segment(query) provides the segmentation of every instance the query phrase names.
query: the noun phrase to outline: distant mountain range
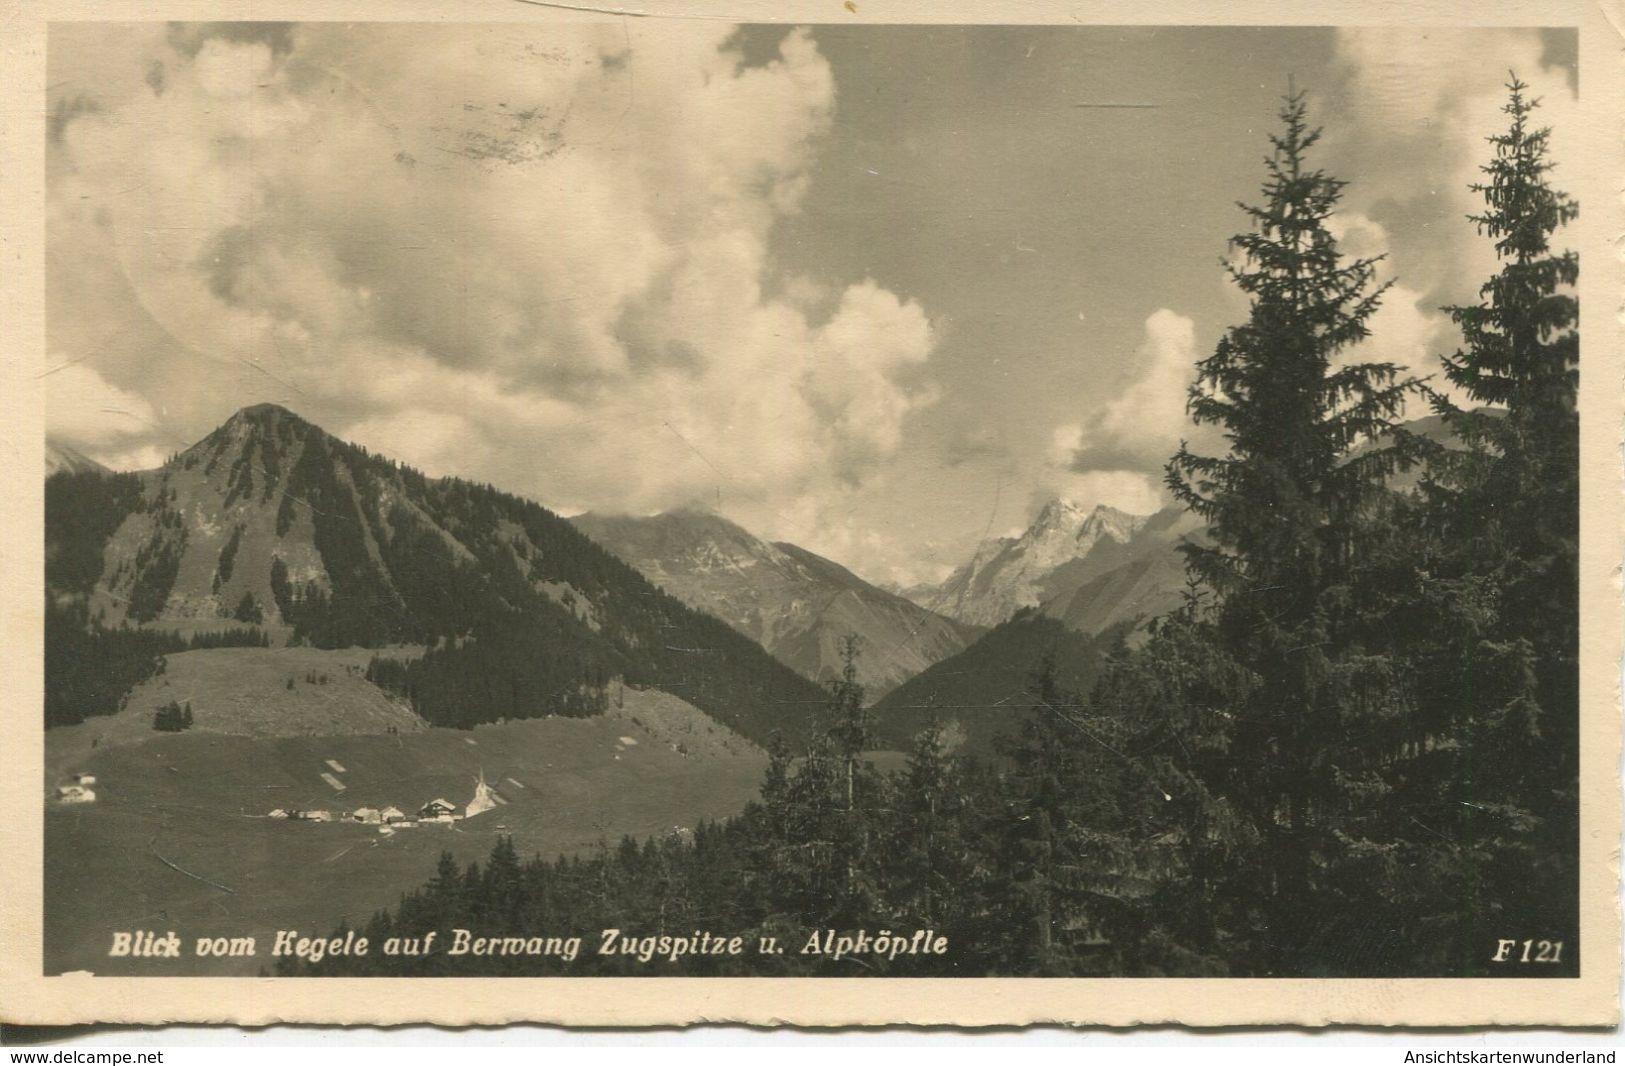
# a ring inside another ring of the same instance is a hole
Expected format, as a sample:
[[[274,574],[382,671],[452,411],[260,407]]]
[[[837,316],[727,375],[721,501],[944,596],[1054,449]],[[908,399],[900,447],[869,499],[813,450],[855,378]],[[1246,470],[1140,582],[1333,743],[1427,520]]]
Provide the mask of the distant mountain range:
[[[46,480],[47,585],[53,611],[78,610],[93,633],[133,626],[186,632],[249,625],[320,648],[417,644],[428,653],[381,678],[433,724],[461,726],[548,714],[591,714],[602,708],[611,679],[673,693],[759,743],[777,730],[803,737],[825,693],[730,627],[677,601],[544,506],[452,477],[436,480],[333,437],[279,406],[262,405],[241,410],[215,431],[156,470],[111,476],[70,466]]]
[[[1179,606],[1185,582],[1184,561],[1177,545],[1186,540],[1203,540],[1203,523],[1182,508],[1168,508],[1151,515],[1134,515],[1103,505],[1087,510],[1065,499],[1050,500],[1022,535],[983,541],[968,560],[940,584],[889,589],[915,603],[952,618],[975,625],[996,626],[1025,608],[1035,608],[1079,632],[1096,635],[1119,624],[1144,622]],[[1440,416],[1431,415],[1402,424],[1402,430],[1428,440],[1448,444],[1454,437]],[[1420,476],[1420,467],[1394,473],[1389,482],[1397,492],[1415,488]],[[1375,444],[1356,449],[1355,455],[1392,442],[1387,434]],[[1495,416],[1495,409],[1481,408],[1477,413]]]
[[[1149,516],[1133,515],[1102,505],[1089,511],[1059,498],[1046,505],[1023,535],[984,542],[972,557],[939,587],[910,590],[920,601],[961,617],[999,619],[987,634],[961,652],[937,662],[887,695],[876,707],[876,715],[901,734],[916,732],[932,720],[940,721],[966,750],[986,755],[996,751],[995,737],[1012,731],[1027,705],[1024,687],[1047,658],[1053,660],[1060,685],[1085,693],[1097,676],[1107,642],[1180,605],[1185,571],[1178,543],[1200,533],[1200,523],[1181,510],[1168,509]]]
[[[670,692],[759,743],[776,731],[804,737],[827,695],[818,684],[838,674],[842,637],[861,638],[860,672],[888,742],[901,743],[930,717],[950,707],[977,747],[1043,654],[1054,653],[1066,680],[1082,684],[1093,671],[1101,635],[1129,632],[1179,605],[1186,579],[1179,543],[1205,536],[1200,521],[1179,508],[1144,516],[1053,499],[1020,536],[987,541],[940,585],[888,591],[795,544],[767,542],[716,514],[687,510],[645,517],[586,514],[567,521],[535,503],[457,479],[433,479],[337,439],[278,406],[249,407],[157,470],[117,475],[70,447],[47,447],[47,585],[54,611],[76,610],[93,633],[128,626],[196,633],[243,625],[316,647],[420,645],[428,652],[407,666],[393,665],[378,678],[434,723],[462,725],[537,714],[595,714],[611,679]],[[1434,440],[1449,436],[1435,417],[1405,427]]]
[[[917,586],[906,591],[910,599],[959,620],[989,626],[1000,624],[1021,610],[1035,608],[1082,633],[1097,634],[1113,626],[1148,619],[1177,606],[1185,575],[1177,543],[1200,530],[1200,524],[1181,510],[1169,509],[1153,515],[1134,515],[1103,505],[1087,510],[1068,500],[1050,500],[1022,535],[986,541],[939,586]]]
[[[986,541],[942,585],[907,588],[909,599],[954,617],[994,625],[986,635],[960,653],[941,660],[890,693],[876,708],[877,715],[905,735],[934,718],[951,727],[972,750],[989,751],[994,734],[1011,726],[1011,710],[1023,706],[1023,685],[1046,656],[1053,656],[1061,684],[1085,691],[1097,673],[1103,641],[1126,635],[1181,605],[1187,577],[1180,543],[1205,541],[1203,523],[1185,509],[1168,508],[1148,516],[1132,515],[1101,505],[1089,511],[1059,498],[1048,503],[1021,536]],[[1441,417],[1430,416],[1403,424],[1407,433],[1449,444],[1453,436]],[[1396,471],[1389,484],[1400,492],[1416,487],[1420,470]]]
[[[988,541],[979,546],[972,559],[949,576],[931,599],[944,614],[976,625],[993,626],[1008,619],[1016,610],[1041,604],[1048,597],[1047,579],[1062,565],[1087,556],[1096,545],[1103,542],[1126,543],[1147,520],[1103,505],[1088,511],[1069,501],[1056,498],[1046,505],[1022,536]]]
[[[856,635],[860,641],[859,677],[872,699],[968,645],[983,632],[979,627],[947,618],[864,581],[839,564],[790,543],[768,543],[718,515],[684,509],[648,517],[584,514],[571,519],[578,529],[638,569],[649,580],[688,605],[722,619],[803,675],[822,682],[838,676],[841,667],[840,644],[845,635]]]

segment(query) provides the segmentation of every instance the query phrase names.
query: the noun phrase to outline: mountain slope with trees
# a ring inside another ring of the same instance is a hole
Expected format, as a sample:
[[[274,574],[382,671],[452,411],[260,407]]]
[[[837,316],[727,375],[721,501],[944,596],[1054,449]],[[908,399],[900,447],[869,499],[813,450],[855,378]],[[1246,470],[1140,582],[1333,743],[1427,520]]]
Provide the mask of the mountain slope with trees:
[[[1046,660],[1054,662],[1058,683],[1073,691],[1086,691],[1094,682],[1104,661],[1103,641],[1072,629],[1034,609],[1027,609],[993,629],[963,651],[938,662],[893,690],[874,705],[876,728],[892,748],[907,750],[915,736],[934,722],[941,724],[949,741],[967,752],[988,756],[996,750],[996,739],[1020,729],[1024,687]]]
[[[129,642],[125,628],[210,630],[251,625],[290,641],[325,648],[411,643],[429,647],[423,658],[405,663],[385,656],[374,663],[371,680],[406,697],[431,724],[465,727],[498,719],[597,713],[610,677],[679,696],[760,743],[777,730],[802,738],[822,692],[723,623],[675,601],[548,509],[485,485],[430,477],[330,436],[279,406],[249,407],[156,471],[135,475],[62,474],[47,480],[47,574],[52,610],[68,619],[51,632],[86,634],[75,660],[94,664],[97,643]]]

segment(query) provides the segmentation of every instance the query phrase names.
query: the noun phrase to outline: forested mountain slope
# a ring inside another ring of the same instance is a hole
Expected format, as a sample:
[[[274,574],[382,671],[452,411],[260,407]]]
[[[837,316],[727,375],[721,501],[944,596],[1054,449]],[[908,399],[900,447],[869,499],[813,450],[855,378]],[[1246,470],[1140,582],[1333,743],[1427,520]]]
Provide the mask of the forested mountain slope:
[[[735,630],[657,590],[642,576],[546,508],[486,485],[430,477],[331,436],[279,406],[263,405],[242,410],[209,436],[153,471],[124,475],[60,474],[47,481],[47,577],[53,610],[92,635],[127,626],[189,630],[252,625],[287,640],[325,648],[418,643],[430,649],[420,661],[376,663],[373,680],[405,696],[433,724],[464,726],[507,718],[596,713],[610,678],[672,692],[759,742],[776,730],[798,737],[823,693]],[[80,663],[98,654],[87,646],[76,653]]]

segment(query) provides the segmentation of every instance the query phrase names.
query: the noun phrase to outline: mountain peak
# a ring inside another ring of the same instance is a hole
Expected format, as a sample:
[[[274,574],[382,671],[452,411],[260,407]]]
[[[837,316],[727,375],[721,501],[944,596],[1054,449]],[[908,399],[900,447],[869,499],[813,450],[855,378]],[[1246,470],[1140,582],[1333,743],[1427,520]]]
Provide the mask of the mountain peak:
[[[858,666],[860,680],[875,696],[967,644],[972,631],[923,607],[871,585],[841,565],[790,542],[769,542],[706,508],[690,506],[649,516],[606,518],[580,514],[570,520],[576,527],[643,573],[649,580],[691,607],[717,616],[807,677],[824,681],[841,675],[840,638],[857,633],[868,648]]]
[[[242,407],[234,417],[243,417],[262,416],[267,414],[291,417],[297,417],[287,408],[280,404],[272,402],[264,402]]]
[[[1046,503],[1028,529],[1020,539],[1027,542],[1052,540],[1057,537],[1072,537],[1091,544],[1104,532],[1120,540],[1144,523],[1148,516],[1132,514],[1103,503],[1087,509],[1073,501],[1058,497]]]
[[[1084,529],[1103,527],[1112,528],[1130,526],[1137,527],[1148,520],[1150,516],[1135,514],[1104,504],[1098,504],[1087,516],[1084,521]]]
[[[266,427],[271,427],[281,423],[286,423],[298,426],[307,426],[311,424],[287,408],[277,403],[266,402],[243,407],[236,412],[223,424],[227,427],[251,424]]]
[[[1048,518],[1063,516],[1083,515],[1084,511],[1082,507],[1073,501],[1060,497],[1053,497],[1040,510],[1037,521],[1041,522]]]
[[[675,521],[718,523],[736,528],[740,528],[714,508],[701,504],[685,504],[660,513],[654,517]]]
[[[242,407],[186,452],[213,453],[225,448],[259,440],[269,447],[279,440],[284,446],[295,439],[303,438],[310,432],[323,433],[320,429],[282,405],[268,402]]]
[[[1074,501],[1061,497],[1054,497],[1043,506],[1033,524],[1040,525],[1063,518],[1073,520],[1096,518],[1122,518],[1129,519],[1141,517],[1104,503],[1098,503],[1092,508],[1088,508]]]
[[[1044,600],[1050,576],[1062,567],[1088,556],[1101,542],[1119,545],[1129,542],[1150,518],[1132,514],[1102,503],[1088,509],[1071,500],[1057,496],[1046,502],[1031,524],[1019,537],[981,543],[970,561],[949,576],[932,602],[943,601],[946,614],[963,621],[981,625],[995,625],[1007,619],[1017,609],[1036,606]]]

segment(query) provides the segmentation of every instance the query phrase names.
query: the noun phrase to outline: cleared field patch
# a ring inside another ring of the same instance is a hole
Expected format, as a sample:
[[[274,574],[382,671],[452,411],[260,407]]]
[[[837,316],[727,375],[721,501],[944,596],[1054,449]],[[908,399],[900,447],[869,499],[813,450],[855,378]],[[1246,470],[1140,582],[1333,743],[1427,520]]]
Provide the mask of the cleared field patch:
[[[639,690],[617,686],[605,713],[606,717],[629,722],[675,752],[687,756],[706,758],[746,755],[762,751],[758,746],[678,697],[659,690]],[[620,741],[632,740],[625,747],[635,746],[637,738],[621,736]]]
[[[114,715],[89,719],[80,725],[52,730],[46,771],[53,776],[78,768],[74,764],[106,746],[145,742],[154,736],[153,713],[171,700],[193,708],[193,733],[221,733],[264,737],[415,732],[427,727],[404,702],[365,680],[366,665],[375,654],[413,659],[423,650],[407,646],[385,650],[290,648],[227,648],[190,651],[168,655],[164,672],[136,686],[127,696],[125,709]]]
[[[47,973],[84,969],[100,974],[253,974],[272,965],[268,947],[277,928],[324,933],[342,920],[361,921],[429,878],[443,849],[465,862],[484,858],[497,835],[511,835],[521,854],[574,854],[617,841],[624,834],[645,837],[735,813],[757,794],[766,758],[747,744],[736,754],[689,756],[625,717],[542,719],[480,727],[471,733],[437,729],[395,734],[271,737],[204,732],[149,734],[138,743],[103,744],[77,760],[98,778],[98,802],[86,806],[47,806],[45,847],[45,948]],[[259,955],[177,960],[119,960],[106,955],[115,931],[136,929],[175,930],[190,948],[197,937],[257,938]],[[436,796],[466,805],[482,772],[508,803],[470,819],[382,835],[378,827],[341,820],[355,808],[394,806],[411,813]],[[332,823],[299,822],[267,816],[273,808],[331,811]],[[343,794],[328,785],[329,759],[345,767]],[[50,750],[64,729],[47,735]]]

